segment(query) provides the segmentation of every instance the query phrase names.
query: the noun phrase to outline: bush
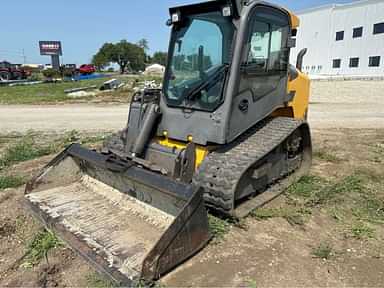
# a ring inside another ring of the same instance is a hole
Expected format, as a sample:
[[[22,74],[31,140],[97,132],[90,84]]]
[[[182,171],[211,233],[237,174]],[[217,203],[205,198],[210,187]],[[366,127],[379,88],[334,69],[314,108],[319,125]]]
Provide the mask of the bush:
[[[47,78],[59,78],[61,76],[59,71],[58,71],[54,69],[47,69],[43,71],[42,70],[42,74]]]

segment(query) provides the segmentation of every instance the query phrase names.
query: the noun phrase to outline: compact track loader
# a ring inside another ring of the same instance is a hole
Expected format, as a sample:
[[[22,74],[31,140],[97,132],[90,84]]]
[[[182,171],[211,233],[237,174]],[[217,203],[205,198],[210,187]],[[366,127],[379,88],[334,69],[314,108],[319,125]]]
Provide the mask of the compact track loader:
[[[309,97],[309,79],[300,71],[305,49],[299,53],[296,67],[289,64],[290,48],[294,47],[299,19],[287,10],[262,1],[217,0],[204,3],[172,8],[168,25],[172,27],[167,66],[162,89],[147,89],[134,95],[130,108],[128,126],[106,144],[101,152],[90,151],[77,144],[71,145],[43,169],[26,187],[26,202],[43,222],[99,270],[124,286],[140,282],[156,280],[203,248],[210,239],[207,210],[224,217],[240,218],[281,194],[290,183],[309,171],[311,163],[311,139],[309,126],[306,121]]]

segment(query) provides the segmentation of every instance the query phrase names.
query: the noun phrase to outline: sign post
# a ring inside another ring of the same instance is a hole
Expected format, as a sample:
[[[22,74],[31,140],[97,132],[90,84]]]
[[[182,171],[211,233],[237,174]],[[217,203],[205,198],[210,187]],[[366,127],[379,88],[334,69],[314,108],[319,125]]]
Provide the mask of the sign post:
[[[58,70],[60,69],[60,61],[59,56],[63,55],[62,54],[62,46],[60,41],[39,41],[40,54],[44,56],[51,56],[52,66],[53,69]]]

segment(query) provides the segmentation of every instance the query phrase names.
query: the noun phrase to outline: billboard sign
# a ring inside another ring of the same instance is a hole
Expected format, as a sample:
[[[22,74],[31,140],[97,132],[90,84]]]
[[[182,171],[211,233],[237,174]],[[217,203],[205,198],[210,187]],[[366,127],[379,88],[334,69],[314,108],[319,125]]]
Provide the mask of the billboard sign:
[[[62,55],[62,49],[61,42],[59,41],[39,41],[40,53],[42,55]]]

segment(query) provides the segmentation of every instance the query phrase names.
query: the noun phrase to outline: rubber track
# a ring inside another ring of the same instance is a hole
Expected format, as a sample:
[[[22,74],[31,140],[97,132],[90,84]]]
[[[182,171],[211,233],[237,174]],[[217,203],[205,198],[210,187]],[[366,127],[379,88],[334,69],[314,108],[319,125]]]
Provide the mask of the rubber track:
[[[236,187],[242,176],[248,169],[258,161],[266,156],[280,145],[295,131],[305,122],[300,120],[296,120],[292,118],[278,117],[263,122],[251,129],[235,142],[234,147],[224,152],[212,152],[201,165],[193,180],[193,184],[202,186],[205,192],[204,196],[207,206],[227,215],[231,215],[234,208]]]

